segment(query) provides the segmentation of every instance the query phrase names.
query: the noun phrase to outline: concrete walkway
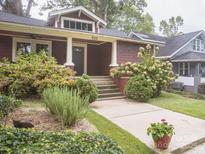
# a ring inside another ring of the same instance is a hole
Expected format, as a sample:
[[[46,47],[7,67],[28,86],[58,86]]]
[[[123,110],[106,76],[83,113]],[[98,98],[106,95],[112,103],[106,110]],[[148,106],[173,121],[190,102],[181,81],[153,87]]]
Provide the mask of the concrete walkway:
[[[119,99],[115,100],[97,101],[92,104],[93,110],[110,120],[117,125],[122,128],[126,130],[139,139],[151,148],[160,153],[182,153],[186,149],[192,147],[194,143],[195,146],[204,142],[205,142],[205,121],[182,114],[174,112],[151,105],[147,103],[137,103],[133,101],[125,99]],[[151,137],[147,136],[146,129],[149,127],[150,123],[159,122],[162,118],[167,120],[170,123],[174,125],[176,134],[173,137],[169,149],[165,151],[159,151],[154,148],[154,145]]]

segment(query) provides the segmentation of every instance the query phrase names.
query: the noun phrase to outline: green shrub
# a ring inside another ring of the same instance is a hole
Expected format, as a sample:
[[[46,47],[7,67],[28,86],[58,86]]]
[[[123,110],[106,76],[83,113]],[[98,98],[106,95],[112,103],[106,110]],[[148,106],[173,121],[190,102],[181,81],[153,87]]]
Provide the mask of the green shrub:
[[[205,94],[205,83],[201,83],[198,88],[199,93],[201,94]]]
[[[3,93],[7,95],[11,95],[15,97],[23,97],[35,94],[37,94],[37,92],[41,93],[43,90],[45,88],[53,86],[59,86],[64,85],[73,87],[75,82],[70,77],[74,75],[74,74],[72,70],[68,68],[61,67],[61,66],[57,64],[56,60],[52,57],[48,57],[45,52],[41,52],[37,54],[36,53],[24,54],[18,54],[15,64],[7,61],[3,61],[3,65],[0,66],[0,80],[5,80],[7,84],[5,85],[3,89]]]
[[[6,116],[15,109],[15,108],[21,104],[21,101],[19,100],[14,99],[14,98],[2,95],[0,95],[0,119]]]
[[[124,154],[123,150],[118,146],[116,142],[113,141],[109,138],[101,134],[94,134],[79,133],[76,135],[70,132],[61,133],[36,131],[28,129],[24,129],[6,128],[0,126],[0,153],[4,153],[29,154],[56,154],[61,154],[65,153],[70,154]]]
[[[90,77],[86,75],[82,75],[82,77],[78,78],[76,81],[76,85],[79,90],[80,94],[80,95],[83,99],[84,97],[88,97],[90,103],[94,102],[97,98],[98,97],[98,93],[96,85],[88,78]]]
[[[42,96],[43,96],[43,101],[52,114],[56,115],[59,120],[65,125],[73,125],[76,121],[81,119],[84,118],[88,110],[88,98],[81,98],[78,91],[76,90],[71,90],[67,88],[61,88],[55,87],[53,88],[45,89]]]
[[[144,77],[140,75],[135,75],[137,76],[132,77],[128,82],[125,88],[125,93],[128,97],[129,98],[133,99],[137,101],[144,102],[148,101],[152,96],[153,94],[153,87],[152,89],[153,84],[152,84],[151,80],[148,80]]]

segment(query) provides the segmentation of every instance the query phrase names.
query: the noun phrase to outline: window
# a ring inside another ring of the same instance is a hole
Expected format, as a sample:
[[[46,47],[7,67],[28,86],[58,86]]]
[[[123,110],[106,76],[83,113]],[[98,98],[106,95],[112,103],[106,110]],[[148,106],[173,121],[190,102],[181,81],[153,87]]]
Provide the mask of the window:
[[[179,71],[179,75],[182,76],[189,76],[190,72],[190,63],[184,63],[186,62],[182,63],[178,63]]]
[[[12,51],[12,60],[14,61],[16,57],[16,52],[18,51],[22,52],[26,54],[28,54],[32,52],[37,52],[37,53],[42,50],[43,50],[48,54],[46,55],[51,56],[52,48],[51,50],[52,44],[52,42],[51,41],[39,40],[23,38],[15,38],[14,36],[13,40]]]
[[[39,53],[41,51],[45,51],[48,56],[49,46],[48,44],[36,44],[36,52]]]
[[[17,51],[19,51],[23,53],[27,54],[31,53],[31,43],[17,42]]]
[[[94,27],[94,22],[83,20],[76,19],[76,20],[71,18],[63,17],[62,18],[62,23],[63,27],[62,28],[77,29],[77,30],[88,31],[92,32],[95,28]]]
[[[193,50],[196,51],[204,51],[205,45],[205,44],[202,43],[202,40],[198,39],[195,39],[193,42]]]

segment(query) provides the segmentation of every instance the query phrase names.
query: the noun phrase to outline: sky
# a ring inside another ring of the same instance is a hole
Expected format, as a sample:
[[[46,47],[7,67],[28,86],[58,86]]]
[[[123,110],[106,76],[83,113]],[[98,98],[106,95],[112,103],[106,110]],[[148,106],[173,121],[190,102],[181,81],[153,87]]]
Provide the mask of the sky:
[[[148,7],[144,11],[150,13],[153,18],[156,28],[155,26],[155,31],[160,34],[159,29],[159,24],[161,20],[168,20],[170,17],[175,16],[181,16],[184,20],[184,24],[182,28],[179,29],[184,33],[201,30],[205,30],[205,0],[146,0]],[[47,12],[45,12],[43,16],[39,16],[39,7],[36,7],[31,10],[31,13],[32,17],[46,20],[47,18]],[[41,5],[46,0],[38,0],[38,4]]]

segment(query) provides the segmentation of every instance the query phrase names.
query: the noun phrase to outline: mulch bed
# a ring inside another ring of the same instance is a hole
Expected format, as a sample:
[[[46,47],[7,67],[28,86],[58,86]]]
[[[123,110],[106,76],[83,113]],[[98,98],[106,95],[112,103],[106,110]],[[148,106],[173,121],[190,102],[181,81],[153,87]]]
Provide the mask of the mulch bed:
[[[38,108],[32,109],[34,108],[27,108],[24,107],[16,109],[13,113],[8,114],[10,115],[6,117],[0,121],[3,125],[12,126],[13,128],[13,119],[16,120],[24,121],[32,123],[34,126],[33,130],[34,128],[35,130],[48,131],[64,131],[69,129],[73,131],[74,132],[84,131],[85,132],[90,132],[97,131],[97,129],[85,119],[82,120],[77,122],[74,126],[70,127],[67,127],[63,126],[61,122],[56,119],[56,117],[51,114],[42,107],[43,108]]]

